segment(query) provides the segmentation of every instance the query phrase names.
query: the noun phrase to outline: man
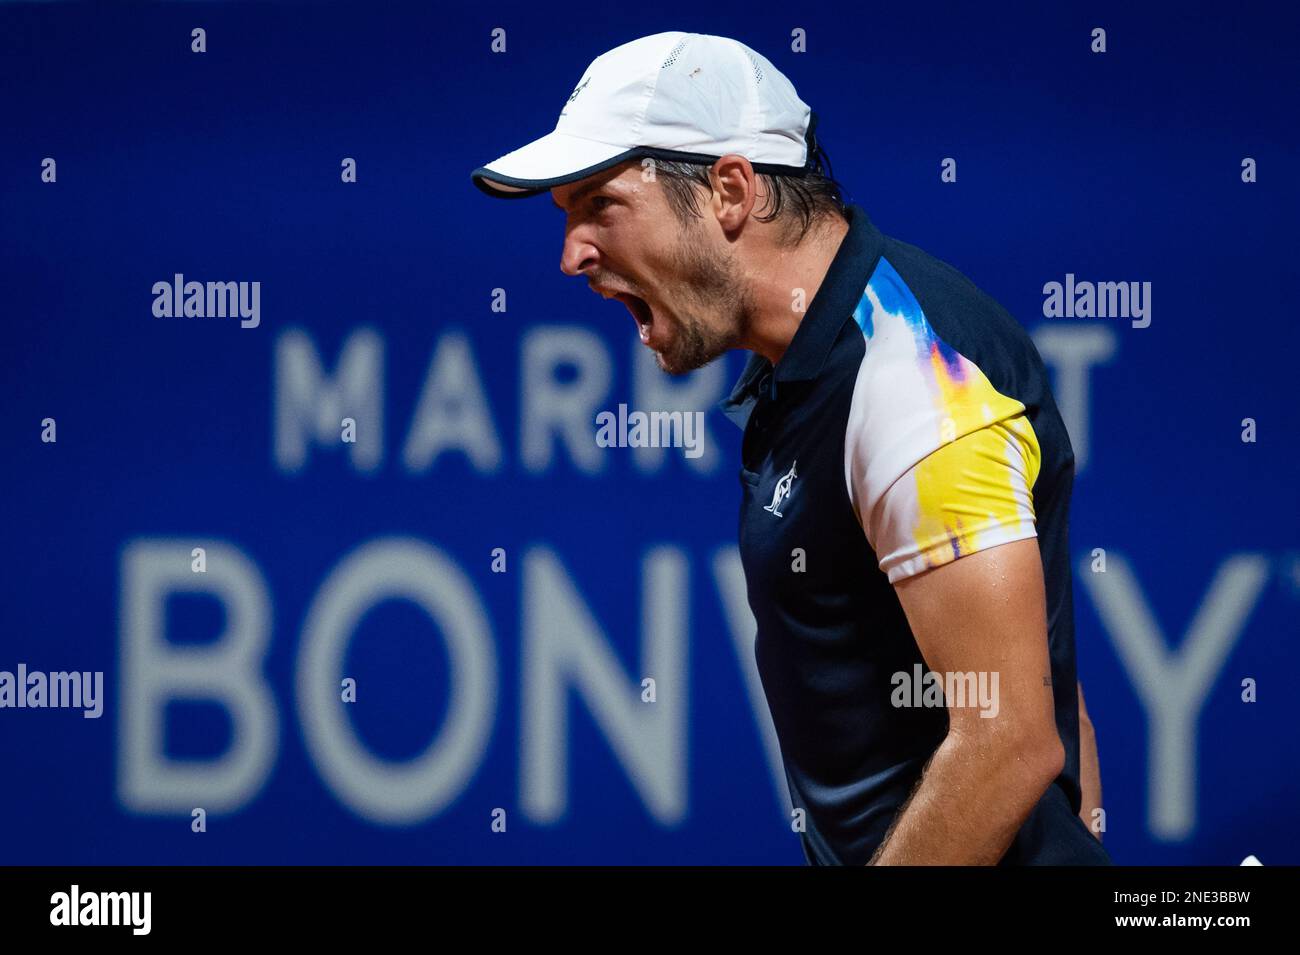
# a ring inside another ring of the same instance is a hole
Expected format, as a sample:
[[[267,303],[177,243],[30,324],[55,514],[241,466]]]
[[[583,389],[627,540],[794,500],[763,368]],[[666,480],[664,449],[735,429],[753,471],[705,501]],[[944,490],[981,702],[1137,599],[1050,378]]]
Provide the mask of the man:
[[[683,375],[738,347],[754,353],[723,410],[744,428],[740,546],[757,633],[754,652],[778,736],[806,858],[814,864],[1106,864],[1110,859],[1087,826],[1100,793],[1094,750],[1081,761],[1067,526],[1074,458],[1040,358],[1027,335],[1004,310],[952,268],[879,232],[856,205],[845,206],[814,135],[815,118],[786,78],[763,57],[732,39],[665,32],[623,45],[595,59],[567,100],[555,131],[471,173],[475,185],[492,196],[523,197],[548,191],[567,218],[561,269],[625,304],[662,370]]]

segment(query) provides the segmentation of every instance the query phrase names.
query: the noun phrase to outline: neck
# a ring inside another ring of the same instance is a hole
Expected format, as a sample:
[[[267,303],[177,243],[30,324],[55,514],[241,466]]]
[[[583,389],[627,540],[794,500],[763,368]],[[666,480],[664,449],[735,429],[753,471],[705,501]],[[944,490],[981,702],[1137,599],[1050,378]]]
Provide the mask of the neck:
[[[754,273],[749,277],[752,306],[740,346],[763,355],[774,366],[779,363],[820,287],[849,227],[847,221],[836,216],[818,223],[797,247],[773,247],[771,254],[759,262]],[[796,298],[796,289],[802,289],[801,301]]]

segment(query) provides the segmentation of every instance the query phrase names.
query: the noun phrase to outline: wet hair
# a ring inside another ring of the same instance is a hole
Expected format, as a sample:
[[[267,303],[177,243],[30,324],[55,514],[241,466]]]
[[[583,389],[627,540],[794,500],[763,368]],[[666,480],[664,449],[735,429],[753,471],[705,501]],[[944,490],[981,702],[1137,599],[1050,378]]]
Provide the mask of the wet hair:
[[[802,175],[757,173],[766,196],[762,206],[755,218],[763,222],[779,222],[783,227],[782,237],[786,245],[794,246],[800,244],[817,222],[830,217],[847,218],[841,185],[834,179],[828,156],[819,145],[815,145],[807,172]],[[655,175],[662,184],[669,204],[682,226],[688,224],[691,216],[700,217],[698,202],[700,195],[712,195],[712,185],[709,178],[710,164],[681,161],[655,161]]]

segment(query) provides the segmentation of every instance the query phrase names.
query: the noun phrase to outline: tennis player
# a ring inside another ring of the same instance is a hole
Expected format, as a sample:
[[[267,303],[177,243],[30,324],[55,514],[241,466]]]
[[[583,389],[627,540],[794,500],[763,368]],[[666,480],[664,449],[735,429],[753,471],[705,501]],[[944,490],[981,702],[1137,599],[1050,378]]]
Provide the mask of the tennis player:
[[[1074,456],[1041,359],[1027,334],[1005,310],[952,267],[879,231],[859,206],[846,203],[816,137],[816,117],[770,61],[733,39],[672,31],[638,39],[598,56],[566,99],[555,130],[472,172],[472,182],[489,195],[515,199],[547,192],[566,217],[561,269],[628,307],[642,341],[665,372],[684,375],[739,347],[753,353],[722,410],[743,428],[739,544],[757,630],[756,659],[785,763],[796,829],[811,864],[1106,864],[1110,861],[1091,823],[1101,798],[1096,749],[1076,678],[1068,525]]]

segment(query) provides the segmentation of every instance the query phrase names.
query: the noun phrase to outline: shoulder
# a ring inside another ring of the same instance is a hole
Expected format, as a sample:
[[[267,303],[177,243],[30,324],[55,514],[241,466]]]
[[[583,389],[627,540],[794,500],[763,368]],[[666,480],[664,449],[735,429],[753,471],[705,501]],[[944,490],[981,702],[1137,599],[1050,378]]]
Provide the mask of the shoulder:
[[[874,500],[907,469],[944,444],[1025,411],[1025,404],[995,387],[978,364],[939,335],[913,291],[887,258],[881,258],[853,315],[865,342],[857,373],[846,432],[846,467],[857,466],[860,486]]]
[[[979,363],[940,333],[915,290],[887,255],[878,262],[853,316],[865,343],[857,371],[845,433],[845,480],[854,509],[883,565],[890,556],[912,568],[932,565],[934,554],[925,554],[927,546],[967,548],[976,543],[975,525],[1019,534],[1032,536],[1032,488],[1039,464],[1039,448],[1023,402],[995,386]],[[954,270],[933,259],[927,269],[954,287],[941,295],[930,289],[931,300],[946,300],[944,307],[976,313],[997,305]]]

